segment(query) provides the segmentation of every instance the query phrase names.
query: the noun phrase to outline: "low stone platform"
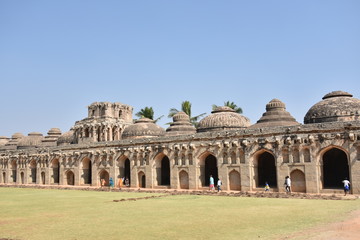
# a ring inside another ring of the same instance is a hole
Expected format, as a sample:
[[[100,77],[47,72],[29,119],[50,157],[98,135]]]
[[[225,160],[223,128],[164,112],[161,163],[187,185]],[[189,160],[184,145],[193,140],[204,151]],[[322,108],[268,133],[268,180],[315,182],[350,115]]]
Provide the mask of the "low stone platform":
[[[218,196],[241,197],[247,197],[270,198],[283,198],[306,199],[312,199],[335,200],[355,200],[360,198],[360,195],[349,194],[345,196],[342,194],[322,194],[300,193],[293,192],[293,193],[268,192],[250,191],[242,192],[244,191],[224,191],[216,192],[218,191],[200,190],[168,189],[158,189],[136,188],[130,188],[126,187],[122,188],[97,187],[85,186],[51,185],[20,185],[0,184],[0,187],[19,188],[47,189],[72,190],[90,191],[121,192],[136,192],[157,193],[161,193],[169,195],[197,195]]]

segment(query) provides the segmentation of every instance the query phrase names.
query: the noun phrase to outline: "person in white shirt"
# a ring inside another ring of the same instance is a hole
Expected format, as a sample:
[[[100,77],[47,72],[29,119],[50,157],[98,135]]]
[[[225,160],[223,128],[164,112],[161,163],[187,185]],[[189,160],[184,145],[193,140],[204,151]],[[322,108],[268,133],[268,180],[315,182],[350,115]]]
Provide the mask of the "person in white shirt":
[[[218,192],[222,190],[221,189],[222,181],[219,179],[218,178],[217,184],[217,188]]]
[[[345,197],[347,194],[350,190],[350,182],[346,177],[342,182],[344,185],[344,189]]]
[[[284,182],[286,192],[291,192],[291,180],[289,176],[286,176],[285,179],[285,184]]]

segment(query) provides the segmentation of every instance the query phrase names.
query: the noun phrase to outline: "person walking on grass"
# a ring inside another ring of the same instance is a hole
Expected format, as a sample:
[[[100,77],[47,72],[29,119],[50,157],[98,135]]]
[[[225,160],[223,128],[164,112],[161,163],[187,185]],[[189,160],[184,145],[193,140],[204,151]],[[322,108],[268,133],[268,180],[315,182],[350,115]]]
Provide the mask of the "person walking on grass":
[[[222,180],[221,182],[220,177],[217,182],[217,191],[220,192],[221,190]]]
[[[212,191],[215,189],[214,186],[214,179],[212,175],[210,175],[209,184],[209,190]]]
[[[342,182],[344,185],[344,193],[345,195],[344,196],[348,195],[347,194],[350,190],[350,182],[346,177]]]
[[[291,180],[289,176],[286,176],[285,179],[285,184],[284,182],[286,192],[292,193],[291,192]]]

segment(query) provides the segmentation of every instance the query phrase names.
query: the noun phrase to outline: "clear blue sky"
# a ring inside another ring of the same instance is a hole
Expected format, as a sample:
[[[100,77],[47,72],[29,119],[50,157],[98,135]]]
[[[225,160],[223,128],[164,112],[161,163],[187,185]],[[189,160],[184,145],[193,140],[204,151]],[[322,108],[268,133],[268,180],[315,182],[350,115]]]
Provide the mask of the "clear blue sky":
[[[188,100],[192,102],[194,115],[205,112],[210,114],[212,104],[221,105],[228,100],[233,101],[243,109],[244,114],[254,123],[259,119],[265,110],[265,106],[272,98],[278,98],[285,103],[289,112],[301,123],[308,109],[327,93],[336,90],[348,91],[360,99],[360,1],[334,1],[330,0],[316,1],[238,1],[197,1],[191,0],[165,1],[112,1],[66,0],[58,1],[0,0],[0,99],[1,103],[0,136],[9,136],[18,131],[25,135],[33,131],[41,132],[45,135],[50,128],[58,127],[65,133],[79,120],[87,117],[87,106],[96,101],[120,102],[134,106],[134,113],[146,106],[153,106],[156,116],[165,115],[159,125],[167,127],[163,124],[172,120],[167,118],[170,107],[180,108],[181,101]]]

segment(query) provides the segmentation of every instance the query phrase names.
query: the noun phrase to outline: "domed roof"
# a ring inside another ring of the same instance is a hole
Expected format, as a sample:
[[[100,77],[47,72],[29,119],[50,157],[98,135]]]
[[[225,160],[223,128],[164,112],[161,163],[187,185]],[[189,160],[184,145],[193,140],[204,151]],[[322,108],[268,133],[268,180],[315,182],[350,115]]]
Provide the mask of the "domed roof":
[[[21,133],[14,133],[11,138],[14,139],[16,139],[24,137],[25,136]]]
[[[289,112],[286,111],[285,104],[281,101],[278,99],[272,99],[266,106],[266,111],[262,116],[257,122],[257,123],[249,127],[250,128],[275,127],[273,126],[289,126],[297,125],[301,124],[299,123],[291,116]]]
[[[75,138],[74,131],[70,130],[70,131],[63,133],[57,140],[57,144],[58,146],[67,145],[75,143]]]
[[[217,107],[211,114],[204,118],[199,122],[198,128],[198,132],[214,131],[229,130],[236,130],[246,128],[251,125],[250,124],[250,120],[246,117],[242,116],[242,115],[235,112],[232,108],[225,106],[221,107]]]
[[[58,128],[51,128],[48,132],[47,134],[53,136],[58,136],[56,135],[60,136],[61,134],[61,130]]]
[[[351,121],[360,119],[360,99],[354,98],[352,94],[342,91],[335,91],[325,95],[321,101],[312,106],[306,114],[304,118],[304,124],[313,123],[333,122],[342,121]]]
[[[196,133],[196,128],[191,124],[189,116],[184,112],[177,112],[173,117],[173,121],[170,125],[170,127],[166,129],[166,135],[177,135],[192,134]]]
[[[160,136],[165,134],[165,130],[159,126],[154,123],[154,121],[148,118],[142,118],[140,119],[135,121],[135,123],[126,127],[123,132],[122,134],[122,138],[125,139],[144,138],[155,137]]]
[[[6,136],[0,136],[0,146],[4,146],[9,140]]]
[[[36,147],[40,146],[43,139],[43,135],[41,133],[37,132],[32,132],[28,134],[28,136],[23,137],[18,141],[17,148],[20,149]]]

